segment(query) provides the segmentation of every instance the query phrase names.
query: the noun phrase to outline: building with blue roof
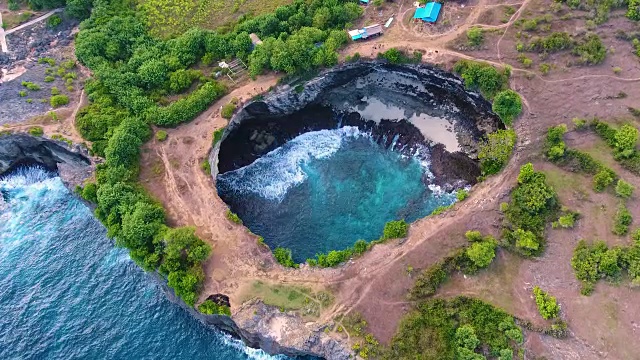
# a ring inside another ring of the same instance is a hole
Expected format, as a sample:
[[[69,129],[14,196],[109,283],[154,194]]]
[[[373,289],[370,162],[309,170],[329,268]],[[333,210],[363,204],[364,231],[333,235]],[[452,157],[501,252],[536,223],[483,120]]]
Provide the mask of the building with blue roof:
[[[442,5],[442,4],[435,2],[428,2],[424,7],[420,7],[416,9],[413,19],[418,19],[424,21],[424,22],[435,23],[439,15]]]

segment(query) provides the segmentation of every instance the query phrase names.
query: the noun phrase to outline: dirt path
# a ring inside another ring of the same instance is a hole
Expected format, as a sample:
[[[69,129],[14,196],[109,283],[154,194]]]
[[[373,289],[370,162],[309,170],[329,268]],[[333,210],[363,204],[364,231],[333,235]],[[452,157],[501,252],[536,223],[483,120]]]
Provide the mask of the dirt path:
[[[23,29],[33,25],[41,21],[45,20],[54,14],[62,12],[65,9],[61,8],[59,8],[51,11],[45,14],[27,22],[16,27],[6,31],[5,34],[8,35],[12,33]]]

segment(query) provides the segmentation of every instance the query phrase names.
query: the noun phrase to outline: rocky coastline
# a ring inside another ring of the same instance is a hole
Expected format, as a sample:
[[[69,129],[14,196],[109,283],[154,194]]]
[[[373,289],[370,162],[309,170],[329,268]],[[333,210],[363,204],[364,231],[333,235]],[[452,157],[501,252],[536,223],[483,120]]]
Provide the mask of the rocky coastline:
[[[476,93],[466,90],[461,80],[454,75],[428,65],[394,65],[375,61],[343,65],[327,71],[304,85],[288,86],[244,106],[230,121],[218,146],[213,149],[210,158],[213,176],[245,166],[302,133],[345,126],[355,126],[370,133],[379,144],[411,156],[422,157],[429,162],[433,177],[430,182],[440,186],[458,187],[475,184],[480,171],[477,159],[478,143],[485,134],[502,127],[500,120],[491,110],[491,104]],[[453,150],[440,143],[437,135],[438,131],[453,138],[457,149]],[[447,129],[428,129],[432,120],[445,124]],[[366,108],[374,101],[383,106],[374,113]]]
[[[73,189],[76,185],[80,185],[93,175],[93,169],[92,162],[85,147],[78,145],[70,147],[64,142],[33,136],[23,133],[0,135],[0,176],[22,166],[39,166],[49,171],[57,173],[68,188]]]

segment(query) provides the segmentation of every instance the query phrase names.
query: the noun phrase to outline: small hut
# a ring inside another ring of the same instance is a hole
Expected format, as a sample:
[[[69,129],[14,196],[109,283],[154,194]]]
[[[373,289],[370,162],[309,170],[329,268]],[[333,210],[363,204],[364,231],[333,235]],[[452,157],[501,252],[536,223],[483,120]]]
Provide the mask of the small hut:
[[[349,31],[348,33],[351,37],[353,41],[370,38],[369,37],[382,35],[383,32],[382,25],[378,24],[374,24],[363,28]]]

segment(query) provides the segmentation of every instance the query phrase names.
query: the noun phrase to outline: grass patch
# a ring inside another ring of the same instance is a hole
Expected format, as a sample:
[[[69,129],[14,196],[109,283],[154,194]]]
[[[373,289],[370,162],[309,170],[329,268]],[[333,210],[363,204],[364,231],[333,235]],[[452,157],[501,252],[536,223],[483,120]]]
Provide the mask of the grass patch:
[[[319,316],[321,311],[329,306],[333,303],[333,296],[328,292],[324,291],[314,292],[309,288],[278,284],[271,284],[260,281],[256,281],[250,284],[247,284],[241,292],[242,303],[253,298],[257,298],[263,301],[267,305],[273,306],[278,308],[282,311],[295,311],[304,316],[316,317]]]

